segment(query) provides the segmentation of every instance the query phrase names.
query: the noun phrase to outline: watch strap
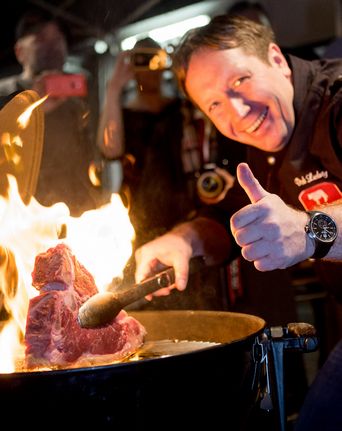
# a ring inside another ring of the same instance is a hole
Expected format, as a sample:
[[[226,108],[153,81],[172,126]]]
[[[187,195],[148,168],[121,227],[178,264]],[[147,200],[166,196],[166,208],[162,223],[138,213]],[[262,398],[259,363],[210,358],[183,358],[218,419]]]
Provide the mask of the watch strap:
[[[315,251],[313,255],[310,257],[313,259],[319,259],[325,257],[328,253],[333,243],[324,243],[317,240],[315,240]]]

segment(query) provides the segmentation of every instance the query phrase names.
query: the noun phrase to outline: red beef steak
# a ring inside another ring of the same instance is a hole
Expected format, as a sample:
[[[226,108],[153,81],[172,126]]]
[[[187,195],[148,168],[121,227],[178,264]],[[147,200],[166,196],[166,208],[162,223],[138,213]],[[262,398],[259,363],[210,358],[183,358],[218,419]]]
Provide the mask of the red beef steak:
[[[25,340],[26,346],[25,356],[27,368],[44,367],[60,368],[111,362],[122,359],[135,351],[142,345],[146,332],[144,327],[135,319],[129,316],[123,311],[109,324],[100,328],[85,329],[81,328],[77,320],[79,307],[91,296],[98,292],[93,277],[81,263],[75,257],[68,246],[62,243],[37,256],[32,274],[32,283],[39,291],[39,295],[30,300],[26,324]]]

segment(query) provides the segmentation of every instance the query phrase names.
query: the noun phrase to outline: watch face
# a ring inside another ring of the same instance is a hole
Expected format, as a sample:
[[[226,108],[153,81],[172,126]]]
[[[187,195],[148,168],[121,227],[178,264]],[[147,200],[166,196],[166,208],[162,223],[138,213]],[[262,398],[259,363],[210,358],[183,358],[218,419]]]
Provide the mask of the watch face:
[[[322,214],[317,214],[312,218],[311,223],[311,230],[315,237],[324,242],[331,242],[335,240],[337,236],[337,228],[335,223],[328,215]]]

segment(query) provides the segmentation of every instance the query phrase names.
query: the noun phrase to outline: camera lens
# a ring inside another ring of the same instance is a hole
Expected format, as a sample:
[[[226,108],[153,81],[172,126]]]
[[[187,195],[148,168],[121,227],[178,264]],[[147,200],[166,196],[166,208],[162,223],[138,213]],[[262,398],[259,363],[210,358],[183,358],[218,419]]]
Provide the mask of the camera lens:
[[[224,188],[224,181],[221,176],[219,176],[216,172],[212,171],[208,171],[201,174],[197,181],[197,187],[198,193],[201,197],[208,198],[215,198],[220,195]]]
[[[148,49],[144,49],[134,50],[131,55],[131,61],[136,71],[137,70],[141,70],[141,71],[145,70],[155,71],[162,70],[166,69],[169,65],[169,59],[170,59],[168,55],[164,49]]]
[[[151,59],[151,54],[139,53],[137,53],[133,55],[133,64],[138,67],[144,67],[149,68],[149,63]]]

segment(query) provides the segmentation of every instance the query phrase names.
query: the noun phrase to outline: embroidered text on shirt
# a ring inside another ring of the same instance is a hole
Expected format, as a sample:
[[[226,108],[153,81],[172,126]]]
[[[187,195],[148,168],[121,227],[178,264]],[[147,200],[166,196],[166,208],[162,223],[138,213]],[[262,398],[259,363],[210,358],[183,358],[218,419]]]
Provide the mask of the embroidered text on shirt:
[[[328,178],[328,171],[320,171],[320,172],[316,170],[316,173],[309,172],[309,173],[304,176],[303,174],[299,179],[298,177],[294,178],[294,183],[299,187],[310,183],[316,180],[323,178]]]

